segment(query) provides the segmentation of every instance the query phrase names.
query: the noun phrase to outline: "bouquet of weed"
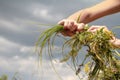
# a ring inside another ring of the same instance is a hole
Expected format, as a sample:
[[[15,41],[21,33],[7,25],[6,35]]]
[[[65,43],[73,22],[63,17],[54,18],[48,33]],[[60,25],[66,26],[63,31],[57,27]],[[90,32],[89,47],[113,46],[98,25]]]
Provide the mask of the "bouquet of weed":
[[[94,33],[90,32],[87,31],[89,27],[87,26],[85,26],[84,30],[82,32],[78,32],[68,40],[64,42],[63,49],[65,46],[69,47],[70,50],[68,54],[64,56],[62,60],[59,61],[64,62],[65,62],[71,58],[74,64],[79,52],[82,48],[82,47],[86,46],[88,47],[87,52],[87,54],[82,63],[78,66],[74,65],[75,67],[79,67],[78,68],[76,71],[76,75],[78,75],[80,71],[81,66],[84,67],[86,74],[88,74],[88,80],[120,80],[120,61],[119,59],[120,55],[118,51],[113,46],[110,42],[109,44],[109,40],[111,40],[114,35],[112,32],[113,31],[104,31],[104,28],[102,28]],[[64,30],[63,27],[64,26],[58,25],[57,25],[53,27],[43,32],[40,36],[36,44],[37,50],[38,52],[39,50],[40,59],[42,59],[42,51],[45,45],[48,45],[48,52],[51,53],[51,45],[54,45],[49,43],[51,39],[53,44],[54,41],[55,35]],[[90,58],[89,62],[85,63],[85,60],[88,58]]]

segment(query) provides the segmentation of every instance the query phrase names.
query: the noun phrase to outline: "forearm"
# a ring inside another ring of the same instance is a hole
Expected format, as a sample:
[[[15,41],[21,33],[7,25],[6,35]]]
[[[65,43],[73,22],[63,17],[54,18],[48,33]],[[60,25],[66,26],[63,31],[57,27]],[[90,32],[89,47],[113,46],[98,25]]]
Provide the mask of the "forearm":
[[[81,22],[84,23],[88,23],[102,17],[108,15],[115,13],[120,12],[120,0],[106,0],[92,7],[81,10],[73,14],[66,19],[69,19],[74,20],[81,23]],[[80,16],[80,20],[79,18]]]
[[[95,19],[108,15],[115,13],[120,12],[120,0],[106,0],[102,2],[101,3],[94,6],[90,8],[89,8],[93,15],[92,15],[94,19]]]
[[[83,10],[79,10],[81,11],[78,11],[68,17],[67,19],[73,20],[77,22],[79,22],[79,18]]]

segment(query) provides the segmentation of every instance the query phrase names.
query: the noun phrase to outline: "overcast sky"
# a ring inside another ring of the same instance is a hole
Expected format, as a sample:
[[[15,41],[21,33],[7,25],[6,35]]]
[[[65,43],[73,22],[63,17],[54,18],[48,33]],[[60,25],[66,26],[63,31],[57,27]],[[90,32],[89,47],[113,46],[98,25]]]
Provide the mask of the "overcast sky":
[[[78,10],[86,8],[94,5],[101,2],[103,0],[0,0],[0,75],[5,74],[9,75],[9,80],[14,76],[16,72],[18,72],[20,77],[24,80],[39,80],[40,77],[43,76],[43,80],[58,80],[58,78],[55,74],[54,72],[49,65],[50,65],[50,60],[46,58],[43,61],[43,69],[42,76],[39,70],[39,68],[37,64],[38,59],[36,54],[35,54],[34,50],[35,40],[36,42],[38,37],[40,33],[40,32],[48,28],[48,27],[43,26],[39,26],[40,23],[47,24],[55,24],[62,19],[66,18],[67,17],[71,14]],[[120,25],[120,12],[116,14],[110,15],[90,23],[92,25],[107,25],[108,27],[109,28]],[[58,71],[64,80],[77,80],[74,73],[66,64],[60,63],[53,61],[53,62],[57,68]],[[58,49],[57,53],[60,53],[59,48],[60,50],[61,45],[57,42],[56,47]],[[115,33],[116,31],[118,38],[119,36],[120,30],[115,30]],[[57,62],[58,60],[58,55],[56,58]],[[56,53],[56,50],[53,50],[54,53]]]

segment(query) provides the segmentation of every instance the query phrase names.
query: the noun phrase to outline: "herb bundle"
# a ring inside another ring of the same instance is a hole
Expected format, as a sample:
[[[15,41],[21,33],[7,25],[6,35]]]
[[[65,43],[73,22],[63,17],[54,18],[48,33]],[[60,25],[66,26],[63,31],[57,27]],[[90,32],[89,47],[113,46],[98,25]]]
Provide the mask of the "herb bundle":
[[[68,54],[64,56],[62,60],[59,61],[64,62],[65,62],[69,60],[71,58],[73,62],[74,63],[79,53],[82,48],[82,47],[86,46],[88,47],[87,52],[87,54],[83,61],[79,66],[75,65],[74,65],[76,69],[77,66],[79,68],[76,71],[76,75],[78,75],[80,71],[81,66],[83,66],[85,70],[86,74],[88,74],[88,80],[120,80],[120,60],[118,58],[120,55],[118,51],[113,46],[110,42],[109,44],[109,40],[111,40],[114,35],[112,32],[113,31],[104,31],[104,28],[101,29],[95,32],[96,33],[89,32],[86,30],[90,27],[86,26],[82,32],[78,32],[68,40],[64,42],[63,49],[65,46],[69,47],[70,50]],[[57,25],[43,32],[40,36],[36,44],[37,50],[39,53],[41,61],[42,61],[42,51],[45,45],[48,45],[48,52],[50,56],[51,54],[51,46],[54,46],[53,42],[54,42],[55,35],[64,30],[63,27],[64,26],[58,25]],[[90,58],[89,62],[85,63],[85,60],[88,58]],[[53,41],[51,45],[50,43],[50,39],[51,40]]]

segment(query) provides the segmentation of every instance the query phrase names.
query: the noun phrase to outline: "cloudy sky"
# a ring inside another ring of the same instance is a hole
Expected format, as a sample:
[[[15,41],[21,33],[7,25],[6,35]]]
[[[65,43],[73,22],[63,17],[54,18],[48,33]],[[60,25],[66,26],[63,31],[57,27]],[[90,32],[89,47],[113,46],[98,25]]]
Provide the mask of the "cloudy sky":
[[[48,27],[43,26],[39,26],[40,23],[47,24],[55,24],[62,19],[66,18],[68,16],[78,10],[86,8],[94,5],[102,1],[103,0],[0,0],[0,76],[3,74],[7,74],[9,78],[9,80],[11,80],[13,76],[17,73],[18,77],[22,78],[22,80],[39,80],[42,75],[43,80],[58,80],[58,78],[51,67],[50,66],[50,60],[46,58],[44,58],[43,63],[43,71],[39,70],[41,69],[38,65],[38,59],[37,55],[34,51],[34,46],[41,31],[42,31],[48,28]],[[56,55],[56,61],[53,60],[54,65],[57,67],[58,72],[64,80],[77,80],[74,73],[67,65],[63,63],[59,63],[58,59],[58,55]],[[107,25],[110,29],[111,27],[120,25],[120,13],[118,13],[99,19],[89,24],[94,25]],[[61,46],[58,42],[55,47],[58,49],[57,53],[60,53]],[[120,37],[118,33],[120,33],[120,30],[115,30],[115,32],[120,39]],[[53,50],[54,53],[56,53],[56,50]]]

